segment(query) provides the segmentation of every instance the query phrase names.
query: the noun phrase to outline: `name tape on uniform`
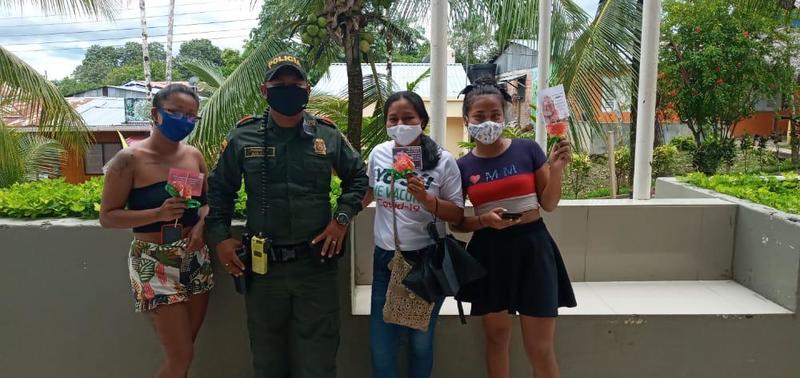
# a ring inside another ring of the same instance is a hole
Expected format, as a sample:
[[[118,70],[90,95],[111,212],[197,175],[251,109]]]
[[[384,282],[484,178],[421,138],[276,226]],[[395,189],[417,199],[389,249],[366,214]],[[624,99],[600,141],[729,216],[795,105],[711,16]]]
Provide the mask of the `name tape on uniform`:
[[[245,147],[245,158],[273,157],[275,157],[276,153],[275,147]]]

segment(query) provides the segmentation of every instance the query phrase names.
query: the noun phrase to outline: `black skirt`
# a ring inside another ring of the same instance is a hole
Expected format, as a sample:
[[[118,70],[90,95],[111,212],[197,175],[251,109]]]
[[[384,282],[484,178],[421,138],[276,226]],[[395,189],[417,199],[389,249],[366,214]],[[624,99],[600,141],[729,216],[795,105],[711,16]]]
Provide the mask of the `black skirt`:
[[[487,228],[474,233],[467,249],[487,270],[487,276],[462,288],[456,298],[462,301],[472,303],[471,315],[478,316],[504,311],[509,313],[537,317],[557,317],[559,307],[576,307],[576,301],[569,277],[557,246],[548,231],[542,219],[532,223],[515,226],[502,230]]]

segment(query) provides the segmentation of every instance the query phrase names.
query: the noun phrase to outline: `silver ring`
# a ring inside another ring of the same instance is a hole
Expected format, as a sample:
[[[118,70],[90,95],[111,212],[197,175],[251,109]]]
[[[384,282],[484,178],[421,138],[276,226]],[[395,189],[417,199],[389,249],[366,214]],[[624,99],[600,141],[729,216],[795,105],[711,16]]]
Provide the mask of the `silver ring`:
[[[230,265],[231,264],[227,263],[223,265],[226,267],[229,267]]]
[[[333,244],[337,244],[337,241],[335,240],[332,241]]]

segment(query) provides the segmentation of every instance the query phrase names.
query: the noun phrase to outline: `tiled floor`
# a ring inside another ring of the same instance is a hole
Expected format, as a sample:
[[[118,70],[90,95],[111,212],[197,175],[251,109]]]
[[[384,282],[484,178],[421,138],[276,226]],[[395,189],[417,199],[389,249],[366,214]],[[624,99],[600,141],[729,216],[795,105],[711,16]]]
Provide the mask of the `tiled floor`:
[[[744,315],[767,314],[790,314],[791,312],[733,281],[628,281],[624,282],[578,282],[572,284],[579,304],[577,308],[561,308],[560,315],[575,315]],[[353,298],[353,315],[368,315],[370,311],[370,286],[356,286]],[[448,298],[442,308],[442,315],[457,315],[456,303],[452,298]],[[469,304],[465,304],[465,311],[469,314]]]

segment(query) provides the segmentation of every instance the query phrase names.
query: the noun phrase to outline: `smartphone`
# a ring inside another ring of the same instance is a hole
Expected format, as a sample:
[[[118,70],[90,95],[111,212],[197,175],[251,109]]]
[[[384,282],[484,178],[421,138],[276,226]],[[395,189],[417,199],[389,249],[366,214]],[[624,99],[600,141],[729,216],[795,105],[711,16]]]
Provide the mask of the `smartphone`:
[[[502,219],[509,220],[516,220],[521,218],[523,214],[522,213],[504,212],[501,216]]]
[[[172,224],[163,224],[161,230],[161,244],[167,244],[175,242],[181,240],[183,235],[183,228],[180,224],[176,225]]]

